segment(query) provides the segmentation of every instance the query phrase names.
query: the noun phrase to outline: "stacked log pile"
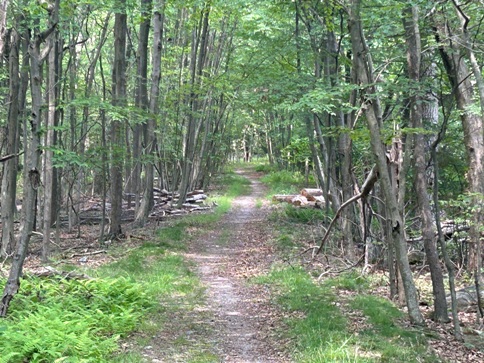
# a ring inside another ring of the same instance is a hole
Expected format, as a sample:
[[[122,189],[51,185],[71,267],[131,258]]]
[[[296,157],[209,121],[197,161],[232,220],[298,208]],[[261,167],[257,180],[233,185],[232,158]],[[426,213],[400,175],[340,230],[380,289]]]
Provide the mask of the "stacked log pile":
[[[186,199],[179,209],[176,207],[180,197],[179,193],[166,191],[168,190],[154,188],[154,206],[150,215],[151,219],[157,220],[169,215],[181,215],[191,213],[197,211],[202,211],[211,209],[212,207],[203,205],[207,197],[203,190],[195,190],[188,193]],[[83,207],[79,214],[79,220],[81,224],[96,224],[102,222],[102,218],[103,203],[101,199],[97,198],[89,198],[83,201]],[[135,215],[135,205],[133,195],[124,195],[124,200],[122,206],[122,219],[123,223],[134,221]],[[111,208],[111,204],[106,202],[106,223]],[[62,216],[60,221],[67,222],[67,216]]]
[[[168,215],[178,215],[190,213],[196,211],[201,211],[211,209],[211,207],[202,205],[207,197],[203,190],[195,190],[187,194],[187,197],[181,207],[182,208],[176,208],[177,203],[178,205],[180,195],[177,193],[169,192],[163,189],[162,190],[155,188],[155,196],[154,194],[155,205],[150,215],[150,218],[159,219]]]
[[[300,207],[313,208],[323,208],[325,205],[325,200],[323,196],[323,190],[316,188],[305,188],[300,191],[300,194],[292,195],[273,195],[273,202],[282,202],[289,203],[296,206]]]

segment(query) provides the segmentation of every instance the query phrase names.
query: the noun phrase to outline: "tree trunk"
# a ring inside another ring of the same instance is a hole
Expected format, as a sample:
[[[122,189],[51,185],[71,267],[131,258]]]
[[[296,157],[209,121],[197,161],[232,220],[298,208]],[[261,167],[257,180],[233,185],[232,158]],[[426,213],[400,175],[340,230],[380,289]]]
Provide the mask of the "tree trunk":
[[[0,0],[0,61],[4,56],[5,41],[6,29],[7,11],[9,3],[9,0]]]
[[[121,222],[122,207],[123,181],[122,173],[123,169],[123,143],[122,120],[116,119],[111,119],[111,147],[110,190],[111,207],[110,216],[110,227],[109,234],[110,238],[116,238],[122,233]],[[114,61],[112,75],[112,82],[113,92],[112,105],[117,108],[117,113],[121,114],[126,103],[126,37],[127,27],[126,0],[120,0],[118,11],[115,15],[115,20],[114,35],[115,39],[114,50]]]
[[[31,235],[34,227],[36,212],[37,191],[40,186],[40,176],[39,165],[41,149],[40,147],[41,127],[42,83],[41,70],[42,72],[42,65],[49,51],[49,46],[41,49],[41,45],[54,30],[56,25],[55,23],[52,27],[41,33],[36,34],[34,39],[30,46],[30,55],[31,65],[30,69],[31,87],[31,95],[32,109],[30,123],[31,128],[29,148],[29,154],[27,160],[28,164],[27,168],[28,172],[24,180],[24,202],[22,212],[22,222],[20,237],[12,261],[12,263],[7,281],[0,303],[0,316],[5,317],[7,313],[11,301],[19,289],[23,265]]]
[[[349,25],[352,45],[353,63],[358,85],[366,87],[360,91],[369,130],[371,146],[375,159],[380,178],[380,183],[388,213],[387,220],[395,246],[396,258],[403,282],[409,316],[412,323],[420,325],[425,324],[419,308],[417,293],[408,261],[403,221],[398,207],[398,203],[392,187],[387,165],[386,153],[382,143],[381,126],[382,122],[380,105],[373,76],[371,57],[363,33],[360,16],[360,10],[361,0],[353,0],[351,4]]]
[[[55,194],[54,185],[55,177],[53,163],[53,149],[55,146],[55,129],[57,122],[57,112],[58,66],[58,38],[59,34],[55,30],[50,39],[50,50],[48,58],[48,77],[47,88],[48,108],[45,129],[44,174],[44,179],[43,184],[44,188],[43,225],[43,235],[42,254],[41,258],[43,262],[47,262],[50,254],[51,227],[55,219],[52,218],[55,207],[54,198],[56,198]],[[58,19],[53,18],[51,22],[57,23]]]
[[[480,227],[483,221],[482,212],[482,207],[484,191],[484,128],[482,115],[474,113],[471,107],[474,103],[473,85],[469,75],[469,71],[461,52],[461,39],[454,35],[447,22],[443,23],[434,18],[434,22],[439,49],[442,60],[453,89],[454,96],[459,110],[464,134],[464,141],[469,167],[466,174],[469,186],[469,191],[472,195],[473,202],[472,214],[469,235],[470,239],[468,255],[468,270],[474,272],[480,264],[481,258],[478,254],[480,243]]]
[[[434,233],[432,213],[429,200],[428,189],[426,174],[425,143],[423,134],[419,133],[414,136],[414,147],[413,154],[415,166],[415,186],[417,199],[421,217],[422,232],[424,247],[430,269],[434,301],[434,311],[433,320],[441,322],[449,322],[447,307],[445,289],[443,279],[443,273],[440,265]],[[408,71],[410,79],[415,83],[415,87],[420,82],[421,66],[421,47],[420,32],[418,24],[418,10],[415,5],[404,10],[404,25],[406,34]],[[423,128],[421,103],[422,105],[422,100],[419,95],[415,94],[410,96],[410,120],[413,128],[419,130]]]
[[[165,3],[161,1],[157,6],[153,16],[153,32],[152,61],[152,67],[151,82],[149,110],[151,115],[157,114],[159,111],[159,98],[160,94],[159,87],[161,76],[161,62]],[[156,148],[156,139],[155,134],[156,120],[150,116],[148,120],[147,125],[145,153],[149,158],[145,166],[145,179],[143,195],[139,209],[136,216],[136,223],[141,226],[145,224],[154,203],[153,198],[154,176],[154,160]]]
[[[2,236],[0,254],[3,259],[14,249],[14,219],[16,210],[17,178],[18,155],[4,162],[1,193],[1,210]],[[9,56],[9,91],[10,95],[9,99],[8,122],[6,129],[6,155],[14,155],[18,154],[19,136],[18,124],[19,120],[19,101],[20,89],[19,66],[19,59],[20,37],[16,30],[13,30]]]

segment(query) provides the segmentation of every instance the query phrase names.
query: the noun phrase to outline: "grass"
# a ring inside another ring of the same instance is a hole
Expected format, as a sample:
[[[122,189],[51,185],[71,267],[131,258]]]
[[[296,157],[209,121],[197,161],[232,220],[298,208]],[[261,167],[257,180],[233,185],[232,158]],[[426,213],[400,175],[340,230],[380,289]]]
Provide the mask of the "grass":
[[[294,362],[314,363],[327,362],[440,362],[437,358],[428,353],[425,335],[420,331],[401,327],[399,323],[404,316],[390,301],[377,296],[356,294],[368,290],[372,283],[370,279],[351,273],[343,274],[336,278],[328,279],[322,284],[317,283],[301,268],[280,267],[273,270],[269,275],[257,278],[256,283],[265,284],[273,291],[277,303],[285,310],[288,317],[286,322],[289,329],[287,333],[293,344],[292,357]],[[361,314],[356,323],[351,317],[356,310]],[[355,294],[342,293],[354,290]]]
[[[233,172],[223,174],[216,183],[227,187],[223,192],[224,197],[233,198],[242,195],[247,195],[250,191],[250,180],[242,176],[238,175]]]
[[[300,189],[305,186],[305,180],[303,175],[299,172],[293,172],[285,170],[281,171],[273,171],[263,177],[262,177],[261,181],[269,187],[270,195],[279,194],[295,194],[299,193]]]

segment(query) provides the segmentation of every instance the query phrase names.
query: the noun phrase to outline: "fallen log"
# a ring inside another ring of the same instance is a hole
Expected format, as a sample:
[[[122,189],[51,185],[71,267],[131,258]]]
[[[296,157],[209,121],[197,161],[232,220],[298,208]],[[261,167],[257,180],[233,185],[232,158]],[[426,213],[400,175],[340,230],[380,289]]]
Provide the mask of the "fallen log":
[[[291,202],[293,205],[300,206],[304,206],[308,205],[308,200],[305,196],[299,195],[298,195],[292,199]]]

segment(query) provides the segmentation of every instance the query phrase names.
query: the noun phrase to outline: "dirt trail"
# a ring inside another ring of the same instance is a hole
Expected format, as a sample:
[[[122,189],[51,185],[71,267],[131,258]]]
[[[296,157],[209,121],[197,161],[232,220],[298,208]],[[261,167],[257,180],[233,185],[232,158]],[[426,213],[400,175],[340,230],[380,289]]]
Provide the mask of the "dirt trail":
[[[266,273],[274,261],[275,255],[271,242],[271,232],[267,218],[269,209],[263,206],[264,187],[258,180],[261,175],[243,170],[237,172],[251,181],[250,194],[236,198],[230,211],[224,216],[215,229],[205,232],[191,242],[186,258],[193,262],[195,271],[205,288],[200,295],[190,299],[197,301],[194,308],[188,298],[186,303],[183,297],[172,297],[170,301],[161,302],[171,306],[163,316],[163,331],[151,336],[142,353],[147,362],[156,363],[218,362],[227,363],[281,363],[290,362],[283,351],[285,340],[279,336],[281,330],[281,312],[271,303],[269,293],[263,285],[247,283],[249,278]]]
[[[273,342],[272,313],[267,294],[262,287],[246,284],[246,278],[262,273],[269,267],[272,261],[272,248],[265,244],[270,232],[266,227],[267,211],[259,205],[264,195],[264,190],[256,175],[243,171],[237,171],[251,181],[251,194],[234,199],[232,210],[224,216],[219,229],[207,238],[197,241],[192,248],[190,258],[197,264],[200,279],[207,288],[207,304],[214,317],[211,339],[222,362],[232,363],[279,362],[286,361]]]

